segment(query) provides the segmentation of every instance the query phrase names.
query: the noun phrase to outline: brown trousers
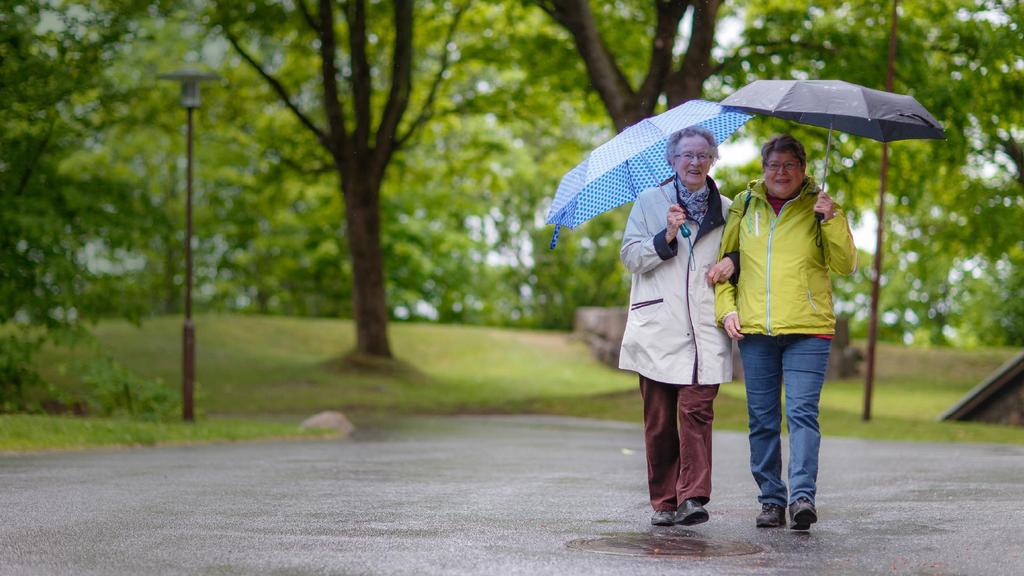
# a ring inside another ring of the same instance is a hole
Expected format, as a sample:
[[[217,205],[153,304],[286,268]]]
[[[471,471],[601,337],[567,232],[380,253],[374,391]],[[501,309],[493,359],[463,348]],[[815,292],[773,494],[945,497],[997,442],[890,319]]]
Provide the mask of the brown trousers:
[[[644,428],[650,498],[654,511],[675,510],[685,499],[696,498],[704,505],[709,501],[711,492],[713,403],[720,385],[671,385],[648,379],[640,375],[640,388],[644,406]]]

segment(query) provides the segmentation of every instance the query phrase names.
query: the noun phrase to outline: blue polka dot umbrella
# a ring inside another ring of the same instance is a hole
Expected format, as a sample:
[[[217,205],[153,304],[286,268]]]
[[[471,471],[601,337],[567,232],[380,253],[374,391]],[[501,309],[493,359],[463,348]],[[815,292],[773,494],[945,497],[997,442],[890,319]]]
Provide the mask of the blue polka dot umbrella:
[[[550,247],[555,248],[561,226],[572,229],[599,214],[634,200],[639,193],[647,188],[657,185],[672,175],[672,170],[666,160],[667,141],[671,134],[686,127],[699,126],[711,131],[720,145],[752,116],[737,109],[702,100],[691,100],[654,117],[643,120],[631,126],[591,152],[585,160],[566,174],[561,181],[545,222],[556,225]]]

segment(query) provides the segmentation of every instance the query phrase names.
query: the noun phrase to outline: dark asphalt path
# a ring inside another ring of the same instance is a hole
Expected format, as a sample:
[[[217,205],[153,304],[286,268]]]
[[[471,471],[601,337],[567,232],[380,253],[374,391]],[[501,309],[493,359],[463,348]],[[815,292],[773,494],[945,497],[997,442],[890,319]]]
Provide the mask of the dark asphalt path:
[[[539,417],[413,419],[389,431],[361,432],[349,441],[262,443],[0,457],[0,574],[589,574],[945,574],[1024,575],[1024,447],[888,443],[829,438],[824,439],[818,501],[821,522],[808,534],[754,528],[755,488],[746,466],[747,446],[745,435],[716,431],[714,489],[710,521],[691,530],[699,540],[750,542],[764,551],[746,556],[671,559],[604,555],[567,548],[568,541],[605,535],[650,533],[642,436],[638,426],[609,422]]]

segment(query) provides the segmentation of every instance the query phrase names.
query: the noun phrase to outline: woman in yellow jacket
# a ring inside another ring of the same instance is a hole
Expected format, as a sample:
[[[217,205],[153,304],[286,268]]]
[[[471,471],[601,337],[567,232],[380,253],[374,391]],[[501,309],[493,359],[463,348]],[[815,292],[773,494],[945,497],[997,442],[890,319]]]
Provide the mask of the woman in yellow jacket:
[[[739,278],[737,284],[725,283],[716,286],[716,318],[739,345],[744,369],[748,405],[751,470],[760,490],[761,511],[756,520],[757,527],[784,527],[787,503],[793,530],[807,530],[817,519],[815,503],[820,433],[818,421],[819,401],[835,326],[829,271],[850,275],[856,268],[856,251],[848,222],[839,206],[806,175],[806,154],[801,143],[789,135],[776,136],[761,148],[764,179],[755,180],[733,200],[723,236],[719,255],[739,251]],[[782,479],[780,392],[784,380],[790,451],[788,490]]]

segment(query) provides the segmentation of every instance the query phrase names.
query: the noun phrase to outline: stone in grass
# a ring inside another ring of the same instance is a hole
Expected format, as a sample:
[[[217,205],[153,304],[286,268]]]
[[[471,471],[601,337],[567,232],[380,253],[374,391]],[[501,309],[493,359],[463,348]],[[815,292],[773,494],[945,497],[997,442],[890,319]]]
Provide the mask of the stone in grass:
[[[308,418],[300,424],[300,428],[306,429],[310,428],[333,429],[339,432],[341,436],[346,437],[350,435],[354,430],[354,426],[347,418],[344,414],[336,411],[323,411]]]

